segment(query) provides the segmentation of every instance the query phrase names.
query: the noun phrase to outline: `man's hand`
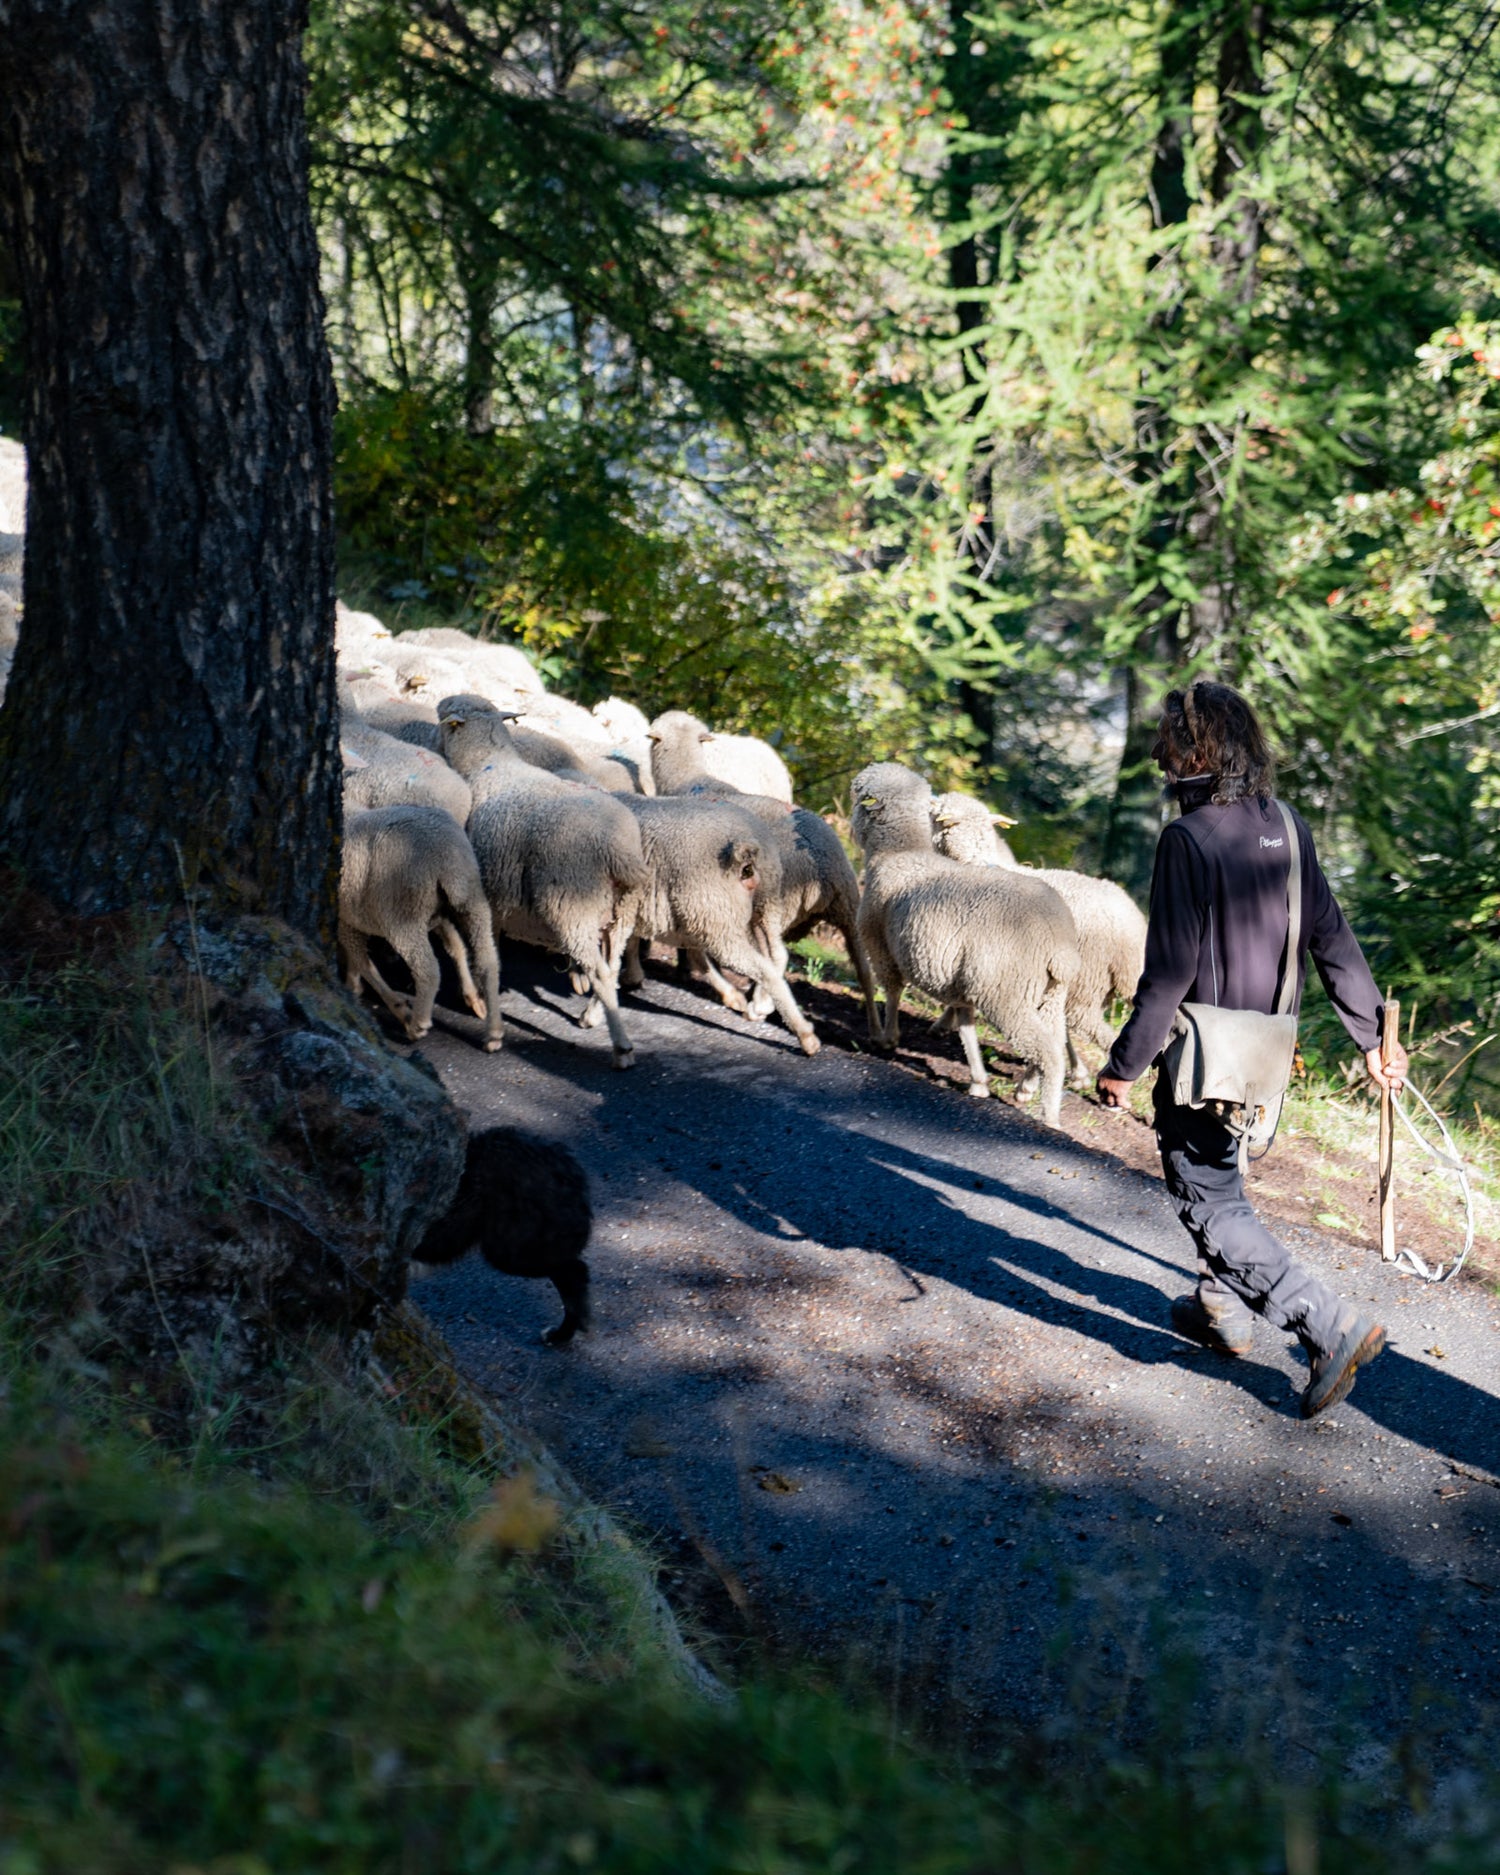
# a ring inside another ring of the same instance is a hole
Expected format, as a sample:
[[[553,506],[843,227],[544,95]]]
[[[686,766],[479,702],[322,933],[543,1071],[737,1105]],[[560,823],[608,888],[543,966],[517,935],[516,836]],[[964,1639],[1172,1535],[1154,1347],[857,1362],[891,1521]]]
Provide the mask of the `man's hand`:
[[[1409,1056],[1399,1042],[1393,1042],[1389,1060],[1383,1063],[1381,1049],[1377,1047],[1367,1052],[1365,1058],[1368,1073],[1377,1086],[1398,1095],[1402,1091],[1409,1066]]]
[[[1096,1081],[1096,1091],[1101,1104],[1106,1108],[1117,1109],[1127,1107],[1132,1082],[1111,1078],[1101,1072]]]

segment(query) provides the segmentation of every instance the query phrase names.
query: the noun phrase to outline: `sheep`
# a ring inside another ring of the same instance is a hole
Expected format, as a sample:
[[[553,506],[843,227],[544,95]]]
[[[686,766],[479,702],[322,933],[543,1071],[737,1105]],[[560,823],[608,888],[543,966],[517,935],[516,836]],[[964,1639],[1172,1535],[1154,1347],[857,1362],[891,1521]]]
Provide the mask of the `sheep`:
[[[23,534],[0,532],[0,596],[10,597],[18,606],[22,598],[25,538]]]
[[[387,627],[372,614],[352,610],[340,600],[335,603],[335,637],[337,657],[341,660],[358,659],[374,652],[377,646],[388,646],[393,637]]]
[[[1009,846],[995,828],[1015,826],[1014,818],[991,810],[974,797],[960,793],[945,793],[932,802],[931,815],[934,832],[933,843],[936,850],[959,862],[1016,868],[1017,863]]]
[[[532,726],[529,709],[511,730],[511,739],[518,753],[529,763],[539,768],[590,783],[611,792],[635,792],[636,777],[630,766],[622,760],[601,754],[596,748],[579,749],[545,729]]]
[[[1013,1047],[1040,1075],[1042,1116],[1049,1125],[1059,1124],[1064,1072],[1066,998],[1081,963],[1072,915],[1054,890],[1024,873],[963,865],[931,850],[930,789],[920,777],[892,762],[869,765],[855,778],[853,831],[867,859],[858,923],[874,975],[887,995],[883,1045],[897,1044],[900,992],[906,981],[952,1010],[970,1073],[969,1094],[983,1098],[989,1091],[975,1025],[976,1010],[1002,1030]]]
[[[651,881],[639,904],[622,976],[624,988],[638,988],[644,979],[639,956],[640,942],[655,940],[694,951],[749,978],[767,1010],[775,1008],[808,1057],[819,1052],[820,1042],[789,989],[780,958],[786,955],[775,920],[781,887],[778,860],[759,820],[736,803],[680,797],[621,796],[637,820]],[[750,1014],[746,1000],[715,971],[716,988],[739,1013]]]
[[[500,685],[515,695],[532,696],[543,694],[544,684],[531,661],[518,647],[476,639],[455,627],[432,627],[402,633],[403,642],[440,652],[462,664],[469,670],[474,694],[485,694],[489,685]]]
[[[613,744],[647,739],[650,727],[649,720],[638,707],[617,697],[612,696],[593,705],[592,712],[606,739]]]
[[[857,928],[859,889],[854,870],[835,832],[821,816],[775,797],[742,790],[730,781],[709,775],[700,765],[701,755],[714,741],[701,722],[683,712],[667,712],[650,731],[662,760],[658,794],[722,799],[756,815],[780,863],[780,884],[767,928],[772,935],[773,955],[784,974],[788,960],[786,945],[820,921],[833,925],[842,935],[864,992],[870,1033],[878,1032],[874,987]],[[709,960],[695,957],[694,962],[706,962],[709,979],[730,1008],[736,994]],[[758,1019],[770,1011],[764,992],[758,987],[746,1012]]]
[[[471,677],[465,663],[434,649],[410,645],[398,639],[380,649],[379,660],[395,677],[400,695],[406,696],[424,695],[430,702],[470,685]]]
[[[445,809],[461,827],[467,821],[472,800],[468,785],[440,755],[399,739],[356,718],[344,718],[341,728],[341,743],[345,753],[344,801],[345,813],[395,804],[424,804]],[[361,758],[358,766],[348,761],[351,754]]]
[[[1144,966],[1146,919],[1129,894],[1116,883],[1067,869],[1027,869],[1027,875],[1048,885],[1064,899],[1075,919],[1082,961],[1080,971],[1069,988],[1066,1018],[1069,1077],[1076,1084],[1089,1078],[1078,1046],[1081,1040],[1109,1050],[1115,1034],[1106,1017],[1114,1001],[1128,1002],[1134,995]],[[992,832],[993,818],[981,802],[959,793],[941,796],[932,806],[935,849],[957,860],[1016,867],[1008,846]],[[1003,858],[986,857],[986,841],[1003,852]]]
[[[27,461],[24,447],[17,439],[0,436],[0,533],[24,534],[26,526],[27,498]]]
[[[789,773],[776,751],[759,738],[718,734],[687,712],[673,710],[656,717],[647,730],[652,743],[652,769],[657,794],[683,793],[693,778],[704,776],[728,783],[743,793],[766,796],[790,805],[794,797]]]
[[[576,1158],[565,1146],[533,1137],[510,1127],[492,1127],[470,1136],[459,1191],[449,1211],[430,1228],[414,1254],[413,1265],[438,1266],[454,1263],[477,1245],[488,1265],[503,1274],[551,1279],[564,1305],[563,1321],[543,1335],[544,1343],[561,1348],[590,1326],[589,1268],[582,1255],[591,1235],[592,1217],[587,1178]]]
[[[474,791],[468,826],[498,932],[562,952],[586,980],[608,1023],[616,1068],[630,1067],[633,1046],[619,1012],[617,984],[621,949],[634,925],[637,903],[650,882],[639,829],[628,807],[614,796],[532,766],[516,751],[507,716],[474,695],[457,695],[439,704],[445,755]]]
[[[338,938],[346,963],[346,983],[353,994],[366,981],[402,1024],[409,1039],[416,1040],[430,1031],[440,974],[429,939],[435,933],[456,965],[465,1002],[485,1026],[483,1047],[491,1053],[502,1048],[498,961],[489,909],[473,849],[464,832],[446,811],[425,805],[398,805],[350,814],[345,823],[340,875]],[[411,972],[416,989],[409,1002],[391,990],[370,958],[368,939],[377,936],[392,944]],[[468,963],[470,951],[482,988],[477,988]]]
[[[651,761],[652,747],[649,737],[649,723],[644,713],[634,705],[613,696],[593,706],[592,714],[608,740],[612,757],[626,763],[634,773],[636,791],[649,796],[656,794]]]

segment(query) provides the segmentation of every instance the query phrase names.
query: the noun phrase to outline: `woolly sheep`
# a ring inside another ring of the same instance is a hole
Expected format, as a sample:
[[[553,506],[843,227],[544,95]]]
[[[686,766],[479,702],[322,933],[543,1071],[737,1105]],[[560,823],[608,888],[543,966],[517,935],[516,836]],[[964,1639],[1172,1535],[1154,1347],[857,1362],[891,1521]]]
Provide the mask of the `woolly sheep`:
[[[18,605],[22,598],[24,555],[24,534],[0,532],[0,596],[6,596]]]
[[[997,831],[998,827],[1014,826],[1015,822],[1011,817],[992,811],[980,799],[961,793],[947,793],[933,799],[931,810],[935,850],[961,863],[999,866],[1014,869],[1017,863],[1008,844]]]
[[[397,702],[375,708],[368,712],[365,719],[370,725],[401,741],[440,756],[442,752],[441,735],[435,710],[416,710]]]
[[[1077,1044],[1088,1041],[1107,1051],[1115,1036],[1106,1015],[1115,1000],[1127,1002],[1133,997],[1144,967],[1146,918],[1126,891],[1116,883],[1067,869],[1028,869],[1027,875],[1052,887],[1071,909],[1078,934],[1082,968],[1069,988],[1066,1019],[1069,1074],[1075,1082],[1089,1078]],[[994,835],[988,808],[972,797],[950,793],[933,803],[934,843],[938,851],[962,862],[1016,866],[1008,847]],[[984,857],[986,837],[1005,854],[1003,859]]]
[[[474,791],[469,830],[498,932],[563,953],[585,978],[608,1023],[616,1067],[629,1067],[633,1048],[618,1006],[618,973],[624,943],[634,925],[637,903],[650,882],[639,829],[629,809],[616,797],[529,765],[516,750],[506,716],[474,695],[458,695],[439,704],[445,754]]]
[[[1057,1126],[1064,1080],[1066,991],[1081,967],[1076,932],[1068,907],[1052,889],[1024,873],[962,865],[932,851],[929,788],[920,777],[894,763],[877,763],[861,771],[854,783],[853,831],[867,858],[858,923],[874,975],[886,994],[885,1046],[898,1042],[899,996],[906,981],[952,1010],[970,1072],[970,1093],[981,1098],[989,1092],[975,1025],[977,1011],[1003,1031],[1014,1050],[1040,1075],[1042,1117]]]
[[[518,695],[538,695],[544,691],[544,684],[531,661],[518,647],[477,639],[454,627],[432,627],[402,633],[402,640],[409,645],[423,646],[442,653],[464,665],[475,679],[484,680],[475,684],[475,694],[483,694],[487,684],[502,685]]]
[[[525,761],[546,771],[567,776],[613,792],[634,792],[636,778],[629,766],[620,760],[602,754],[597,747],[581,749],[545,729],[533,726],[527,711],[525,718],[514,723],[510,732],[513,745]]]
[[[614,696],[593,705],[592,713],[607,740],[613,744],[648,738],[650,727],[649,720],[637,706]]]
[[[341,744],[346,753],[343,793],[345,813],[398,804],[421,804],[442,808],[462,827],[469,816],[471,797],[468,785],[440,755],[399,739],[356,718],[344,718],[341,728]],[[349,753],[361,758],[358,768],[348,760]]]
[[[779,862],[759,820],[736,803],[686,797],[623,797],[638,823],[651,881],[636,911],[633,936],[622,979],[626,988],[636,988],[644,980],[639,961],[639,943],[654,940],[700,953],[717,965],[748,976],[767,1009],[776,1009],[806,1055],[816,1055],[821,1044],[786,983],[777,911],[781,893]],[[721,995],[742,1013],[750,1013],[750,1005],[715,971]]]
[[[434,703],[443,696],[455,693],[472,680],[464,663],[439,651],[424,646],[413,646],[398,639],[380,649],[380,662],[395,675],[402,696],[421,696]]]
[[[858,931],[859,886],[854,870],[835,832],[819,814],[788,805],[778,798],[746,792],[693,766],[701,751],[712,744],[700,722],[680,711],[658,719],[658,746],[665,751],[665,771],[674,784],[671,795],[726,800],[756,816],[779,862],[780,884],[772,896],[772,914],[767,921],[775,958],[784,974],[789,960],[786,945],[822,921],[833,925],[843,937],[864,993],[871,1035],[878,1031],[874,986]],[[710,964],[708,977],[730,1007],[733,990]],[[747,1012],[758,1019],[770,1010],[763,991],[757,989]]]
[[[388,645],[393,639],[389,629],[372,614],[352,610],[340,600],[335,603],[335,640],[337,654],[340,660],[357,659],[369,654],[378,646]]]
[[[27,497],[27,466],[25,450],[18,439],[0,436],[0,533],[24,534],[26,525]]]
[[[339,891],[339,943],[345,957],[347,986],[357,995],[361,981],[367,982],[415,1040],[429,1032],[440,975],[429,937],[436,934],[455,964],[467,1007],[485,1024],[484,1049],[492,1052],[502,1047],[498,963],[490,912],[472,845],[448,812],[429,806],[401,805],[354,813],[345,820]],[[392,991],[370,959],[368,939],[379,936],[394,947],[411,972],[416,990],[409,1002]],[[482,987],[476,988],[469,961],[470,952]]]
[[[790,776],[777,752],[760,738],[716,733],[687,712],[673,710],[658,716],[650,725],[653,776],[657,794],[685,793],[693,778],[706,774],[747,794],[766,796],[790,805],[794,797]]]
[[[592,713],[608,740],[612,757],[626,762],[634,773],[636,791],[649,796],[656,794],[651,761],[652,747],[649,737],[649,723],[644,713],[634,705],[613,696],[594,705]]]

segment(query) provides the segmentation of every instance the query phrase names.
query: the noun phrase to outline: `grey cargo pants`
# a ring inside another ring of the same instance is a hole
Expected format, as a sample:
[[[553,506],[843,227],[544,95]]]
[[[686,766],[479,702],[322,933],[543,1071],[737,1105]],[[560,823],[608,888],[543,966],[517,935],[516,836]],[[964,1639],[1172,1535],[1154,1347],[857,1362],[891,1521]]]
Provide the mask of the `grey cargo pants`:
[[[1180,1218],[1197,1248],[1199,1268],[1198,1294],[1208,1316],[1225,1325],[1244,1323],[1251,1311],[1275,1327],[1295,1333],[1309,1354],[1322,1354],[1334,1347],[1355,1312],[1333,1290],[1295,1262],[1286,1248],[1258,1219],[1244,1191],[1236,1140],[1211,1112],[1176,1106],[1157,1079],[1156,1129],[1167,1189]]]

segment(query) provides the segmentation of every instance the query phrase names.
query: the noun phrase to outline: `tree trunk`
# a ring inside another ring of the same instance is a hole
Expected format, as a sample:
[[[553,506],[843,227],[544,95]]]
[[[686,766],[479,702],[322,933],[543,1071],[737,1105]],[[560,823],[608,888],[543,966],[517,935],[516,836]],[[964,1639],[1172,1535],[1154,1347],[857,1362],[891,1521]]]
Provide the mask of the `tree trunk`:
[[[1124,746],[1104,839],[1103,870],[1141,899],[1147,894],[1164,812],[1159,773],[1151,758],[1165,682],[1183,654],[1182,621],[1172,595],[1158,583],[1141,603],[1146,617],[1124,672],[1126,727]],[[1192,103],[1200,54],[1198,15],[1172,23],[1162,37],[1158,121],[1147,199],[1155,228],[1163,229],[1186,224],[1192,203],[1186,186]],[[1145,550],[1154,556],[1170,547],[1184,525],[1183,491],[1173,487],[1170,446],[1174,440],[1169,412],[1155,386],[1147,386],[1137,406],[1134,419],[1137,476],[1155,486],[1154,513],[1141,538]],[[1149,325],[1165,348],[1180,322],[1183,290],[1181,257],[1173,250],[1156,256],[1150,274],[1159,299]]]
[[[333,640],[332,395],[309,207],[301,45],[306,0],[0,0],[0,229],[17,267],[28,348],[23,430],[31,465],[22,635],[0,724],[0,849],[48,896],[84,914],[180,898],[184,878],[221,905],[277,915],[328,944],[334,932],[340,784]]]

